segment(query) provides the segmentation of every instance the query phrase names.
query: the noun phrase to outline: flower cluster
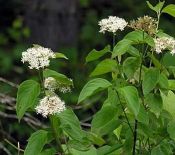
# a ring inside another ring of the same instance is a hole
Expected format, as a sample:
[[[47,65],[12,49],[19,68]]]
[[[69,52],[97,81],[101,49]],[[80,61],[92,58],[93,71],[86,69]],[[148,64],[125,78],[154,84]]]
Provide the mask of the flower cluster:
[[[156,33],[157,25],[157,21],[153,18],[149,16],[142,16],[144,17],[140,17],[136,20],[132,20],[129,25],[129,27],[133,28],[135,30],[141,30],[146,32],[150,35],[154,35]]]
[[[44,83],[44,87],[49,90],[51,91],[55,91],[57,89],[58,85],[56,79],[52,77],[49,77],[45,79]]]
[[[46,96],[42,99],[40,101],[38,107],[37,105],[35,109],[37,113],[37,114],[41,114],[43,117],[47,117],[49,115],[53,115],[57,113],[59,113],[65,110],[66,109],[65,104],[65,103],[66,102],[62,101],[61,100],[58,96],[54,95],[56,96]]]
[[[38,69],[43,68],[49,66],[50,60],[48,59],[53,58],[55,58],[56,57],[53,51],[50,49],[39,46],[35,46],[37,47],[33,47],[28,49],[24,52],[22,54],[22,60],[21,60],[24,64],[24,62],[28,62],[29,64],[29,68],[32,69]]]
[[[160,37],[162,38],[158,38],[154,39],[155,45],[155,50],[157,54],[162,53],[162,51],[168,49],[166,50],[170,50],[170,52],[173,56],[175,53],[175,39],[171,37]]]
[[[71,89],[69,85],[62,84],[56,81],[56,79],[52,77],[49,77],[45,79],[44,83],[44,87],[49,90],[53,92],[57,89],[61,92],[64,93],[71,92]]]
[[[125,27],[126,27],[128,23],[123,19],[115,16],[109,16],[109,17],[105,19],[101,19],[103,20],[99,21],[98,25],[100,26],[100,31],[98,32],[105,33],[107,30],[107,32],[111,32],[115,35],[117,31],[118,30],[119,30],[123,31]]]

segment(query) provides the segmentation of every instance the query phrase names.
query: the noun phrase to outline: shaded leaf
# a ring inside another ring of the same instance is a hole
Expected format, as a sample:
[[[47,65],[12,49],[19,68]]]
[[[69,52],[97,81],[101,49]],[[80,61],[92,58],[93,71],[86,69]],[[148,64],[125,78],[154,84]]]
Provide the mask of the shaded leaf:
[[[77,117],[71,109],[68,109],[62,112],[57,115],[59,118],[61,123],[60,126],[71,138],[76,140],[79,141],[83,141],[83,138],[87,136],[86,135],[85,133],[81,128],[80,123]]]
[[[165,1],[160,2],[155,6],[154,6],[148,1],[146,1],[148,6],[150,6],[148,7],[158,13],[162,8],[165,2]]]
[[[31,137],[29,138],[27,146],[24,152],[24,155],[36,155],[40,153],[44,146],[47,142],[48,138],[48,132],[44,130],[39,130],[37,131],[31,135]]]
[[[148,94],[145,101],[148,105],[150,107],[150,111],[156,114],[157,115],[159,115],[162,110],[163,106],[163,104],[162,97],[160,95],[156,94]]]
[[[61,58],[68,59],[63,53],[59,53],[57,52],[55,53],[56,57],[57,58]]]
[[[116,72],[117,70],[118,65],[117,64],[115,60],[107,59],[104,60],[99,63],[91,74],[90,76],[95,76],[111,72]]]
[[[133,86],[128,86],[118,89],[122,91],[121,92],[125,98],[128,106],[130,110],[134,113],[134,114],[136,118],[139,112],[140,107],[139,98],[139,97],[137,89]]]
[[[127,78],[131,78],[135,75],[134,74],[139,67],[140,65],[140,59],[137,57],[128,57],[123,63],[123,70],[127,77]]]
[[[168,95],[164,95],[161,91],[161,95],[163,100],[163,109],[164,109],[170,113],[173,117],[174,119],[175,117],[175,103],[174,105],[175,101],[175,95],[171,90],[170,92],[169,90]]]
[[[115,58],[116,56],[120,56],[127,52],[131,45],[132,41],[127,39],[122,39],[124,40],[119,41],[114,48],[112,55],[112,58]]]
[[[157,84],[159,80],[159,74],[160,74],[158,69],[154,68],[152,68],[148,69],[145,73],[145,74],[143,78],[142,88],[143,90],[143,94],[146,95],[151,91],[154,89]]]
[[[118,119],[116,111],[112,106],[106,106],[104,107],[93,116],[91,131],[96,134],[102,136],[107,134],[113,131],[120,123],[117,121]]]
[[[173,4],[171,4],[167,6],[161,11],[164,13],[166,13],[174,17],[175,17],[175,5]]]
[[[23,117],[24,113],[30,108],[34,106],[36,100],[40,93],[40,84],[37,82],[33,80],[28,80],[23,82],[22,82],[19,87],[18,89],[17,96],[16,110],[17,114],[19,120]]]
[[[86,62],[88,62],[96,60],[103,56],[105,54],[109,52],[110,52],[110,46],[108,45],[102,50],[98,51],[94,49],[88,54],[86,58]]]
[[[46,149],[44,150],[40,153],[37,155],[55,155],[56,154],[56,150],[53,148],[49,148],[51,149]]]
[[[98,92],[107,88],[112,85],[110,82],[104,79],[100,78],[96,78],[96,79],[91,80],[85,85],[80,93],[78,100],[78,103],[82,102],[84,100],[97,92]]]
[[[167,126],[167,132],[169,133],[170,139],[171,137],[174,141],[175,139],[175,121],[173,120],[174,121],[170,121]]]

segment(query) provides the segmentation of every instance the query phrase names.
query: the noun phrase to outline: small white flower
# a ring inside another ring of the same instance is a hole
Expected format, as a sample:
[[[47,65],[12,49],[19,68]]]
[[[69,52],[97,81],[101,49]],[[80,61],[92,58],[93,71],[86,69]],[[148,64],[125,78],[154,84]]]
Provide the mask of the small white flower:
[[[55,91],[57,89],[58,85],[56,79],[52,77],[49,77],[45,79],[44,83],[44,87],[49,90],[51,91]]]
[[[60,92],[65,93],[71,92],[71,90],[70,86],[65,86],[61,85],[63,86],[59,86],[59,90]]]
[[[35,69],[33,68],[38,69],[43,68],[49,66],[50,62],[49,58],[55,58],[56,56],[52,50],[50,49],[39,46],[35,47],[33,47],[28,49],[24,52],[22,54],[22,58],[21,60],[24,64],[24,62],[28,62],[29,64],[29,68],[31,69]]]
[[[163,52],[163,50],[170,50],[170,52],[172,55],[175,54],[175,39],[171,37],[160,37],[162,38],[158,38],[154,39],[155,45],[155,50],[157,54],[158,52],[158,54]]]
[[[61,100],[58,96],[54,95],[56,96],[46,96],[42,99],[40,100],[39,104],[35,109],[37,113],[37,114],[41,114],[43,117],[47,117],[49,115],[53,115],[57,113],[59,113],[65,110],[66,109],[65,104],[65,102]]]
[[[102,19],[103,20],[99,21],[98,25],[100,26],[100,31],[98,32],[105,33],[106,31],[114,33],[114,35],[116,34],[117,30],[119,30],[123,31],[125,27],[126,27],[128,23],[122,18],[121,18],[114,16],[109,16],[108,18]]]
[[[60,92],[65,93],[71,92],[71,87],[69,85],[61,84],[61,83],[56,81],[56,79],[52,77],[49,77],[45,79],[44,83],[44,87],[49,90],[53,92],[58,89]]]

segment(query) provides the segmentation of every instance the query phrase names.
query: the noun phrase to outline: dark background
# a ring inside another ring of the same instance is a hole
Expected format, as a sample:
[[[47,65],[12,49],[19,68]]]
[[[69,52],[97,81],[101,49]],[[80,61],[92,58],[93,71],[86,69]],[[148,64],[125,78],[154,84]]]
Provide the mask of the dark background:
[[[26,141],[32,132],[42,126],[37,126],[33,127],[24,120],[19,124],[15,116],[15,112],[14,110],[16,93],[17,91],[16,86],[11,86],[6,82],[10,81],[17,84],[29,78],[36,79],[36,72],[27,68],[28,67],[20,62],[22,52],[33,44],[38,44],[50,48],[55,51],[64,53],[69,59],[68,61],[62,60],[53,61],[51,64],[51,68],[66,75],[74,80],[74,88],[71,94],[65,95],[61,95],[67,103],[65,104],[72,106],[83,124],[83,120],[88,119],[86,123],[90,122],[90,118],[100,106],[101,103],[76,106],[78,96],[82,88],[87,81],[89,75],[96,63],[85,64],[85,57],[93,48],[101,50],[107,44],[111,44],[112,40],[110,35],[104,35],[99,33],[98,21],[111,15],[124,18],[128,21],[144,15],[148,15],[156,17],[156,14],[148,8],[146,1],[142,0],[0,0],[0,79],[0,149],[0,154],[3,155],[8,154],[2,149],[6,148],[14,154],[18,153],[9,143],[4,141],[5,138],[16,145],[19,140],[22,148],[25,148]],[[164,29],[166,33],[174,36],[175,32],[175,20],[168,15],[163,15],[160,22],[160,28]],[[116,36],[117,40],[120,40],[122,36],[129,32],[129,27],[125,32],[121,32]],[[174,0],[167,0],[165,4],[169,4],[174,2]],[[42,123],[47,123],[47,121],[39,117]],[[150,2],[154,5],[159,1],[155,0]],[[8,106],[14,107],[11,109],[6,107]],[[96,101],[98,97],[92,102],[93,103]]]

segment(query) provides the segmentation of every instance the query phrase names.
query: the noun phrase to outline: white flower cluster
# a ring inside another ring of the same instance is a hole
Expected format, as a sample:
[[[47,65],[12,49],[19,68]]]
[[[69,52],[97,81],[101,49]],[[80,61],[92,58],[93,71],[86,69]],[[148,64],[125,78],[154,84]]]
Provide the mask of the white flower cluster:
[[[60,92],[65,93],[71,92],[71,88],[68,86],[60,86],[59,89]]]
[[[109,16],[108,18],[102,19],[103,20],[99,21],[98,25],[100,26],[100,31],[98,32],[105,33],[107,30],[107,32],[111,32],[115,34],[117,31],[118,30],[119,30],[123,31],[125,27],[126,27],[128,23],[122,18],[121,18],[114,16]]]
[[[58,85],[56,79],[52,77],[49,77],[45,79],[44,83],[44,87],[49,90],[51,91],[55,91],[57,89]]]
[[[52,50],[50,49],[39,46],[35,47],[33,47],[28,49],[24,52],[22,54],[22,60],[21,60],[24,64],[24,62],[28,62],[29,64],[29,68],[32,69],[38,69],[43,68],[49,66],[50,60],[48,59],[53,58],[57,57],[56,56]]]
[[[160,37],[162,38],[158,38],[154,39],[155,45],[155,50],[157,54],[162,53],[162,51],[168,49],[166,50],[170,50],[170,52],[173,56],[175,53],[175,39],[171,37]]]
[[[44,87],[49,90],[54,92],[57,88],[60,92],[65,93],[71,92],[71,90],[70,86],[61,84],[62,83],[58,83],[55,78],[51,77],[49,77],[45,79],[44,83]]]
[[[58,96],[54,95],[56,96],[46,96],[42,99],[40,100],[39,104],[35,109],[37,113],[37,114],[41,114],[43,117],[47,117],[49,115],[53,115],[57,113],[59,113],[65,110],[66,109],[65,104],[65,103],[66,102],[62,101],[61,100]]]

